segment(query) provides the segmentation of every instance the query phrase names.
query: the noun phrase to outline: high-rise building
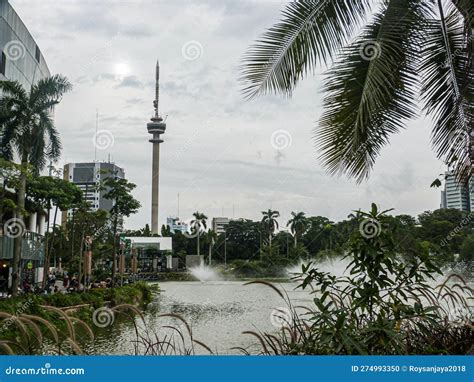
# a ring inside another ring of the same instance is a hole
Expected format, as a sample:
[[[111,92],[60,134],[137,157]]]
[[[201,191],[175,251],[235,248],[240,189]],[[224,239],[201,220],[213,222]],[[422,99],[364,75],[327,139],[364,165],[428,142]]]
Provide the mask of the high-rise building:
[[[472,177],[469,183],[470,186],[463,185],[458,182],[454,174],[448,171],[445,175],[445,190],[441,192],[441,208],[456,209],[467,212],[471,211],[474,207],[474,181]]]
[[[441,193],[441,199],[440,208],[442,209],[446,209],[447,207],[446,195],[446,191],[442,190]]]
[[[113,163],[107,162],[88,162],[84,163],[69,163],[64,166],[63,178],[77,185],[83,192],[85,200],[91,204],[91,210],[96,211],[100,209],[108,211],[113,207],[113,201],[103,197],[109,190],[99,190],[97,186],[101,180],[102,181],[108,177],[113,176],[120,178],[125,178],[125,174],[124,169]],[[67,219],[71,218],[73,211],[70,210],[66,212],[63,212],[62,220],[63,225]]]
[[[212,229],[218,234],[224,233],[225,231],[225,227],[229,224],[230,220],[229,218],[225,217],[214,217],[212,220]]]
[[[19,81],[24,87],[28,89],[41,78],[48,77],[50,73],[44,58],[38,46],[25,25],[7,0],[0,0],[0,80],[11,80]]]
[[[167,225],[170,229],[171,233],[175,233],[178,231],[183,233],[187,232],[188,228],[188,225],[184,222],[180,221],[179,217],[168,217],[167,220]]]

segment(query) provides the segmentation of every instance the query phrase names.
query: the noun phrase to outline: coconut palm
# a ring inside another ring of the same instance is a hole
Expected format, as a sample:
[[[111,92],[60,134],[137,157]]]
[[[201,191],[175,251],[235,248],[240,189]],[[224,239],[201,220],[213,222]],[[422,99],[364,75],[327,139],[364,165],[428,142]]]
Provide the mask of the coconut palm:
[[[274,211],[270,209],[266,210],[268,211],[262,211],[262,213],[263,217],[261,221],[264,227],[267,232],[269,239],[269,247],[271,251],[272,241],[272,237],[274,232],[278,227],[278,223],[276,219],[281,215],[278,211]]]
[[[36,84],[32,85],[28,92],[18,81],[0,81],[0,139],[3,158],[14,161],[15,153],[21,165],[21,172],[17,194],[17,209],[16,216],[23,225],[23,214],[25,203],[25,197],[27,169],[31,168],[36,174],[43,169],[47,161],[55,161],[60,157],[61,145],[58,132],[55,127],[52,113],[55,106],[61,101],[63,94],[71,90],[71,85],[66,78],[59,74],[39,80]],[[22,239],[20,234],[15,240],[13,263],[12,292],[16,295],[18,287],[18,274],[21,257],[21,247]]]
[[[471,175],[474,156],[473,116],[474,112],[474,3],[470,0],[333,0],[300,0],[288,4],[282,14],[282,20],[269,29],[246,53],[242,73],[245,95],[251,97],[272,92],[290,96],[298,82],[320,64],[336,61],[328,71],[323,87],[326,94],[323,103],[323,112],[315,132],[315,139],[323,165],[330,174],[346,174],[360,181],[368,177],[376,159],[393,134],[404,128],[407,121],[417,115],[418,90],[424,111],[433,120],[432,143],[437,155],[464,181]]]
[[[209,218],[204,214],[197,211],[193,214],[193,215],[194,219],[191,221],[191,225],[194,229],[196,234],[197,234],[197,254],[199,257],[200,253],[200,238],[201,232],[207,228],[206,220]]]
[[[294,248],[298,247],[297,246],[297,239],[305,232],[308,225],[308,221],[306,217],[304,212],[300,212],[296,213],[295,212],[291,212],[292,218],[288,221],[287,225],[288,225],[294,237]]]
[[[328,223],[324,225],[323,229],[323,233],[325,233],[324,237],[325,241],[328,240],[328,242],[326,242],[326,249],[332,250],[333,248],[333,238],[335,227],[334,222],[330,221]]]

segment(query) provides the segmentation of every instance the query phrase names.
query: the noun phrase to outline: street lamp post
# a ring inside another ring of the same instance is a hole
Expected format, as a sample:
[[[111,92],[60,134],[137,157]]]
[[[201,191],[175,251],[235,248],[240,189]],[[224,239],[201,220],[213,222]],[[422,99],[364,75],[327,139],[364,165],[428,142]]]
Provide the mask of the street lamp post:
[[[227,261],[226,246],[226,240],[227,242],[226,234],[226,230],[224,230],[224,238],[225,236],[224,243],[224,255],[225,265],[225,269],[227,266]]]

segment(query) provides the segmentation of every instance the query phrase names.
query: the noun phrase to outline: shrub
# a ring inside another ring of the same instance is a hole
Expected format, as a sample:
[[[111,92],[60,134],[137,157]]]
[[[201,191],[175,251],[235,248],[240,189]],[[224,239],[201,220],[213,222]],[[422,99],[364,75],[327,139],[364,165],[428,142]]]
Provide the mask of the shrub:
[[[444,283],[434,288],[431,284],[441,271],[428,255],[421,254],[404,261],[398,257],[392,231],[385,229],[386,211],[380,212],[373,203],[371,212],[360,212],[360,229],[352,234],[348,246],[350,263],[347,268],[348,276],[338,277],[326,272],[321,272],[314,264],[303,265],[299,288],[312,290],[315,306],[303,315],[297,313],[288,300],[291,315],[277,340],[268,334],[251,333],[259,337],[263,353],[292,354],[467,354],[474,342],[473,320],[471,308],[473,292],[459,275],[450,275]]]

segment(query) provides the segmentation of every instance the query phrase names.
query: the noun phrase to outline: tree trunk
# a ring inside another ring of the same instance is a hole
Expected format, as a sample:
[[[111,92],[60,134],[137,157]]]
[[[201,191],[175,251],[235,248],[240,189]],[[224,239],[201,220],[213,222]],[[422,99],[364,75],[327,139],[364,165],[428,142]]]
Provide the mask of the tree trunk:
[[[200,231],[198,231],[197,240],[197,254],[199,257],[200,253]]]
[[[85,229],[84,225],[83,225],[79,250],[79,254],[78,273],[78,281],[80,284],[82,277],[82,270],[83,258],[83,254],[85,235]]]
[[[53,223],[53,227],[52,232],[51,241],[49,245],[48,252],[48,259],[50,262],[51,257],[51,253],[53,249],[54,242],[55,236],[55,222],[57,218],[58,208],[58,206],[56,206],[54,216]]]
[[[51,202],[52,201],[48,200],[47,205],[48,206],[47,211],[48,211],[46,224],[46,228],[44,244],[44,252],[45,256],[43,268],[44,270],[43,275],[42,286],[43,290],[46,287],[47,283],[47,279],[49,271],[49,238],[50,218]]]
[[[115,285],[115,281],[117,262],[116,244],[117,238],[117,224],[118,224],[117,220],[117,216],[114,217],[113,230],[113,254],[112,273],[112,287],[116,286]]]
[[[47,240],[46,238],[47,245],[45,248],[45,254],[44,269],[48,272],[44,272],[43,277],[43,289],[45,288],[47,280],[47,275],[49,272],[50,263],[51,255],[51,250],[53,246],[54,242],[55,233],[54,232],[55,222],[57,217],[58,207],[56,205],[55,210],[53,222],[53,229],[51,235],[51,240],[49,243],[49,228],[50,224],[49,213],[50,210],[48,210],[48,222],[47,226],[48,226],[46,234]]]
[[[4,209],[4,203],[6,194],[6,190],[7,182],[5,179],[3,182],[3,186],[2,191],[0,195],[0,225],[3,221]]]
[[[12,296],[14,297],[18,295],[18,290],[20,274],[21,253],[22,247],[23,232],[14,239],[14,249],[12,269]],[[27,162],[23,160],[21,165],[20,182],[18,193],[17,206],[17,210],[16,219],[24,224],[23,217],[23,212],[25,205],[26,181]],[[18,229],[22,229],[21,225]]]
[[[294,238],[294,247],[296,250],[297,246],[297,234],[295,231]]]
[[[74,257],[74,237],[75,219],[75,215],[76,211],[74,210],[73,209],[72,217],[71,228],[71,232],[69,240],[70,240],[71,246],[71,262],[73,261]],[[69,232],[68,233],[69,235]]]
[[[212,243],[212,239],[211,242],[209,246],[209,252],[208,261],[210,267],[212,264],[212,248],[213,244]]]

